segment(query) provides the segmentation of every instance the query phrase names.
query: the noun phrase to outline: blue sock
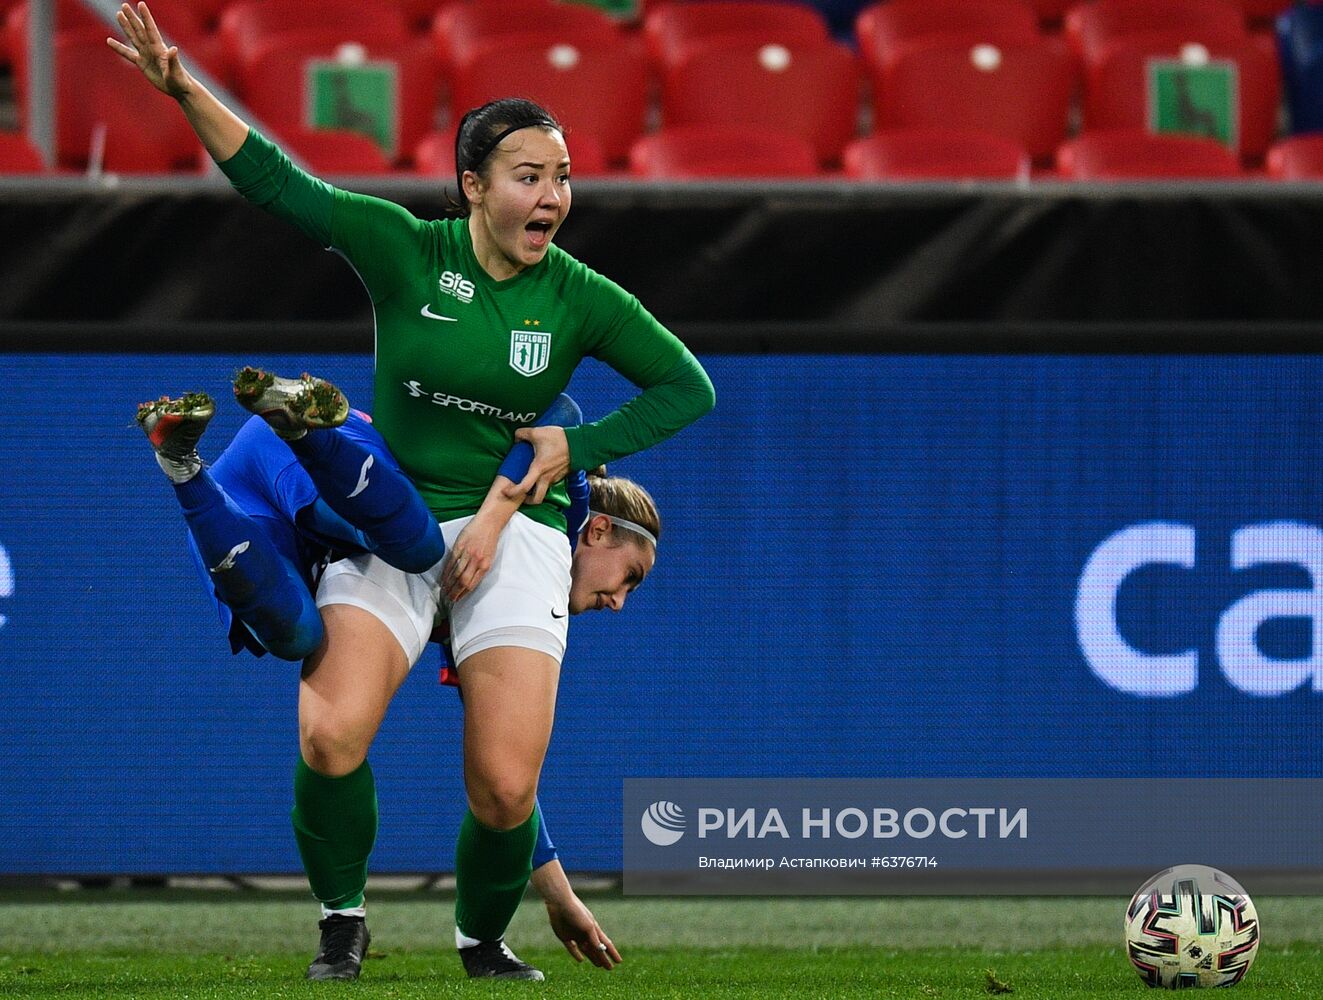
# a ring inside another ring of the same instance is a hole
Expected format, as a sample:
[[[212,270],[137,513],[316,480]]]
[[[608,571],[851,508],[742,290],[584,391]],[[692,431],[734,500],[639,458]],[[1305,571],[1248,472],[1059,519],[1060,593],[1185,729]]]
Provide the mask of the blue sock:
[[[294,568],[282,557],[259,524],[242,512],[204,468],[191,481],[173,486],[186,522],[206,566],[217,594],[269,652],[285,660],[301,660],[312,654],[322,639],[322,623],[312,596]]]
[[[586,473],[581,470],[572,470],[566,480],[571,505],[566,513],[567,530],[573,552],[588,517],[590,491]],[[576,401],[562,392],[533,426],[553,426],[572,427],[582,424],[582,412]],[[533,455],[533,446],[526,442],[520,441],[515,443],[497,472],[516,483],[521,482],[528,473]]]
[[[539,800],[535,799],[535,811],[539,822],[538,835],[535,844],[531,863],[534,870],[558,858],[558,852],[546,828],[544,816],[541,809]]]
[[[562,392],[532,426],[536,427],[551,426],[571,427],[582,424],[582,411],[573,398]],[[534,452],[531,444],[519,440],[514,444],[499,468],[498,473],[516,483],[520,482],[528,473]]]
[[[370,550],[394,567],[407,572],[422,572],[436,563],[446,552],[439,526],[412,484],[398,471],[377,460],[370,450],[336,429],[312,431],[288,445],[312,479],[326,505],[365,535]]]

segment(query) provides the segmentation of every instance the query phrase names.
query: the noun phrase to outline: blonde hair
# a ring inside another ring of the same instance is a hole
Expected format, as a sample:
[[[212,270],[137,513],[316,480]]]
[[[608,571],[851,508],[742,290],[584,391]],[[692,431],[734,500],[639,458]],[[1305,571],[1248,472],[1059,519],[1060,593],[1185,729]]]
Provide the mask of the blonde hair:
[[[642,486],[627,478],[607,475],[606,470],[604,466],[587,472],[590,491],[589,505],[592,511],[633,522],[650,532],[656,538],[660,539],[661,529],[660,517],[654,499]],[[641,536],[617,525],[613,525],[612,538],[618,545],[626,536],[637,542],[642,542]]]

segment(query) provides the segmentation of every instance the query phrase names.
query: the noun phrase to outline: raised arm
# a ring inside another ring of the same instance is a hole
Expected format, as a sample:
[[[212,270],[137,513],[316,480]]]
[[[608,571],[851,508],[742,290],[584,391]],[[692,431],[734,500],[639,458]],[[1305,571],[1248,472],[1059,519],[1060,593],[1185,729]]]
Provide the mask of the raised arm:
[[[216,163],[242,197],[296,226],[322,246],[339,249],[358,273],[376,303],[414,279],[419,259],[425,257],[428,241],[424,224],[401,206],[387,200],[341,190],[298,168],[277,146],[246,123],[186,71],[176,46],[166,46],[147,4],[138,3],[136,10],[125,3],[116,17],[129,43],[107,38],[108,47],[138,68],[152,85],[178,101],[185,116]]]
[[[167,46],[146,3],[139,2],[135,10],[128,2],[121,5],[117,20],[129,44],[107,37],[107,45],[129,63],[137,67],[154,87],[178,101],[184,114],[208,152],[217,163],[230,159],[239,151],[249,134],[249,126],[187,72],[180,58],[178,46]]]
[[[221,170],[244,197],[296,226],[325,247],[333,243],[331,219],[336,189],[296,168],[278,148],[261,136],[186,71],[176,46],[166,46],[148,4],[140,2],[135,10],[126,2],[116,16],[129,44],[108,37],[107,44],[124,59],[137,67],[154,87],[177,100],[187,120]]]

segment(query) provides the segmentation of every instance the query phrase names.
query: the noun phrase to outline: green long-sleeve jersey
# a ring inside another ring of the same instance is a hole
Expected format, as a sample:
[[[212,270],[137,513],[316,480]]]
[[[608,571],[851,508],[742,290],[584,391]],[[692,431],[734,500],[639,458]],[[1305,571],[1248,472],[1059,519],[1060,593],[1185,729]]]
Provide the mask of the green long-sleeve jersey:
[[[276,146],[252,129],[238,154],[219,165],[237,190],[254,203],[291,222],[323,245],[339,251],[358,272],[374,304],[376,335],[373,418],[375,424],[439,521],[474,513],[481,504],[519,427],[531,424],[565,387],[583,356],[599,358],[644,391],[600,420],[566,430],[573,469],[589,468],[640,451],[668,437],[709,411],[716,401],[710,380],[691,353],[629,293],[552,245],[539,263],[502,282],[494,280],[478,265],[465,219],[422,221],[394,202],[340,190],[296,168]],[[559,483],[542,506],[523,508],[528,517],[564,530],[565,487]]]

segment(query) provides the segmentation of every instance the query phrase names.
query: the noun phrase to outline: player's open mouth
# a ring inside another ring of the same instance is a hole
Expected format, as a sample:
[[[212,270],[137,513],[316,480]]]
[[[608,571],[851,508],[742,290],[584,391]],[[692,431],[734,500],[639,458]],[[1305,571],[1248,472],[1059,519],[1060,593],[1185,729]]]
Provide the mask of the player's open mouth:
[[[530,244],[535,248],[545,247],[549,241],[552,224],[547,221],[535,221],[526,225],[525,230]]]

